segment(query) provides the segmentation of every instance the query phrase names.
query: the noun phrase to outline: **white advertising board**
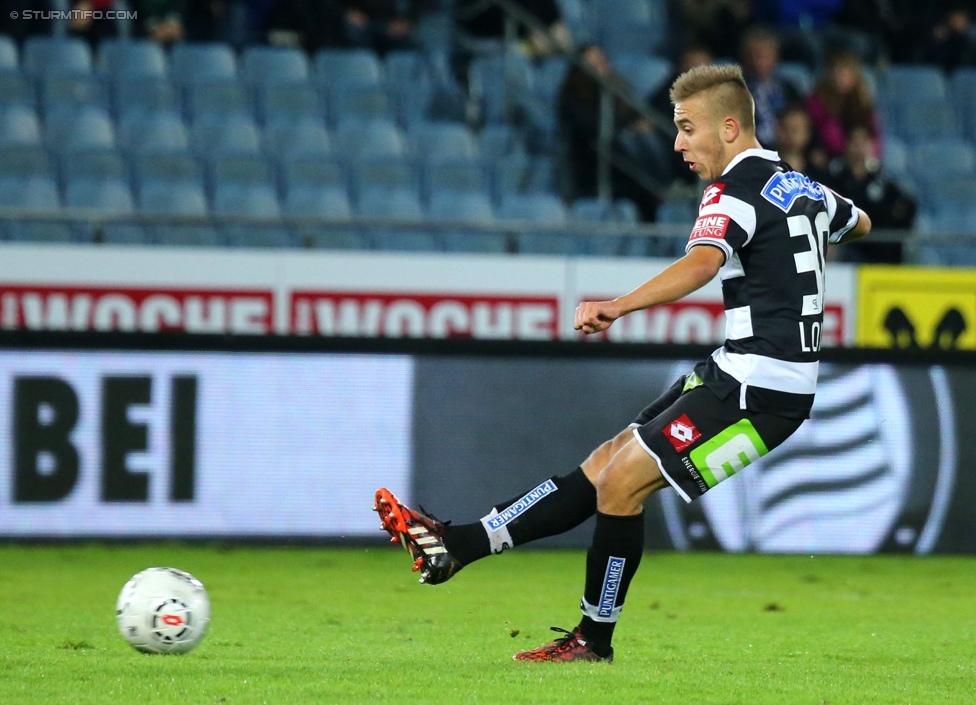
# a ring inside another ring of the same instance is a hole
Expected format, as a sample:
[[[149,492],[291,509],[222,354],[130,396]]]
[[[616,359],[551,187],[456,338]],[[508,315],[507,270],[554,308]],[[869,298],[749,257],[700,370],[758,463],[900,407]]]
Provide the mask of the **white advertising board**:
[[[82,351],[74,352],[0,351],[0,404],[5,440],[0,446],[0,535],[11,536],[348,536],[376,534],[376,519],[369,510],[376,487],[389,485],[409,494],[412,446],[413,360],[406,356],[128,352]]]
[[[671,264],[666,260],[487,255],[362,253],[71,246],[41,247],[6,244],[0,246],[0,329],[166,331],[258,335],[281,334],[370,337],[462,337],[523,340],[575,339],[573,311],[580,300],[618,296],[634,288]],[[685,300],[631,316],[612,328],[604,340],[637,342],[720,343],[724,338],[724,317],[720,284],[714,281]],[[828,268],[823,346],[853,344],[855,321],[855,268],[833,263]]]

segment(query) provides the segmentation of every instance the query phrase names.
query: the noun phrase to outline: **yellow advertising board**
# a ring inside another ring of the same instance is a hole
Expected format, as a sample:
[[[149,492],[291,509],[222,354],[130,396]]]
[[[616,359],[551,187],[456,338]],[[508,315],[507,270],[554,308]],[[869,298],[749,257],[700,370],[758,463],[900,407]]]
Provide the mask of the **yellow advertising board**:
[[[913,349],[976,349],[976,269],[943,269],[896,266],[862,266],[858,273],[859,284],[857,344],[862,346]]]

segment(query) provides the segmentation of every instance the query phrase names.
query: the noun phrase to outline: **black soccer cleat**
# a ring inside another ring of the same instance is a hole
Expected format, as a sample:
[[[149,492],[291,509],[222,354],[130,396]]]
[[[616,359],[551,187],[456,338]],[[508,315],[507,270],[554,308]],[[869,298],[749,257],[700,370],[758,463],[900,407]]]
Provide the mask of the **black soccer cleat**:
[[[382,488],[377,490],[373,509],[379,513],[381,520],[381,529],[386,531],[391,535],[393,543],[400,543],[403,547],[414,559],[413,572],[421,572],[420,583],[439,584],[447,581],[462,568],[463,564],[450,554],[444,544],[443,537],[445,524],[424,513],[413,510],[400,503],[389,490]]]
[[[614,660],[612,648],[607,656],[600,656],[591,647],[578,628],[572,631],[568,631],[557,627],[551,627],[551,631],[562,632],[564,635],[546,645],[533,650],[518,653],[513,656],[513,660],[536,662],[563,662],[574,661],[605,662],[610,663]]]

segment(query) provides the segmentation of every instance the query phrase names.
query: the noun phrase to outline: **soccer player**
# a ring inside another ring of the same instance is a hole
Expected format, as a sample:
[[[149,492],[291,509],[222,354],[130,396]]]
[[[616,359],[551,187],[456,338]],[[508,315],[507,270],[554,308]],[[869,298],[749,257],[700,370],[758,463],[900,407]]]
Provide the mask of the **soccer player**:
[[[575,328],[589,335],[605,330],[622,315],[680,299],[720,275],[727,323],[725,344],[640,413],[632,425],[598,447],[573,473],[550,478],[524,494],[496,505],[480,522],[451,526],[403,505],[386,489],[377,490],[375,507],[385,529],[412,554],[423,583],[442,583],[471,562],[506,549],[572,529],[596,512],[594,536],[587,556],[581,620],[576,628],[543,647],[513,656],[526,661],[612,661],[611,639],[631,582],[642,558],[644,532],[642,504],[650,494],[669,485],[688,503],[784,442],[809,416],[816,388],[824,301],[824,274],[826,245],[853,241],[870,232],[870,219],[848,200],[795,171],[774,152],[762,149],[755,135],[754,102],[738,65],[705,65],[677,77],[670,92],[678,134],[674,146],[692,171],[708,183],[684,257],[632,292],[611,301],[584,302],[576,309]]]

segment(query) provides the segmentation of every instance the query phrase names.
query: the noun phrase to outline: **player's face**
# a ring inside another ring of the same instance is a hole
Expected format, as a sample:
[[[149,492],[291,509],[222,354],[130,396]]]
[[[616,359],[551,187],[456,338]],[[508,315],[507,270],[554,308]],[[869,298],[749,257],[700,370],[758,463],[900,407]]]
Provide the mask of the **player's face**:
[[[678,129],[674,147],[675,151],[681,153],[684,160],[695,173],[704,181],[712,181],[719,177],[726,164],[724,144],[719,133],[720,124],[708,110],[702,95],[697,95],[676,104],[674,111],[674,121]]]

